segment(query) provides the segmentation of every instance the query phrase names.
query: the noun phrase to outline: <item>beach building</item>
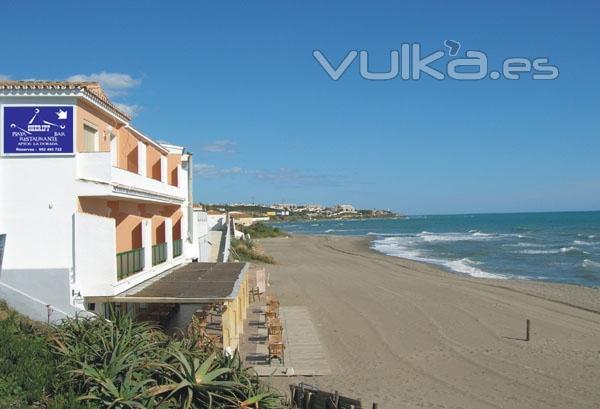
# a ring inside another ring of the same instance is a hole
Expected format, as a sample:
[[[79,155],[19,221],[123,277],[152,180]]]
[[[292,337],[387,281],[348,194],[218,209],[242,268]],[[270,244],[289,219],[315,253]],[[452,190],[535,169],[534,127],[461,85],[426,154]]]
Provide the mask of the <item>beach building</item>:
[[[6,235],[0,281],[0,299],[6,299],[10,306],[34,319],[53,321],[69,315],[91,313],[105,316],[108,306],[142,309],[153,303],[217,302],[244,305],[244,264],[215,268],[208,263],[189,263],[200,258],[207,261],[206,246],[209,216],[193,210],[192,155],[182,147],[157,142],[133,126],[129,115],[110,101],[96,82],[1,81],[0,86],[0,233]],[[186,267],[187,277],[204,274],[208,281],[196,280],[195,293],[180,293],[165,285],[159,286],[162,290],[141,298],[134,295],[163,280],[173,280],[173,271],[182,266]],[[212,292],[209,283],[221,272],[229,278]],[[231,313],[241,318],[244,313],[231,306]],[[229,335],[233,339],[239,335],[234,331]]]

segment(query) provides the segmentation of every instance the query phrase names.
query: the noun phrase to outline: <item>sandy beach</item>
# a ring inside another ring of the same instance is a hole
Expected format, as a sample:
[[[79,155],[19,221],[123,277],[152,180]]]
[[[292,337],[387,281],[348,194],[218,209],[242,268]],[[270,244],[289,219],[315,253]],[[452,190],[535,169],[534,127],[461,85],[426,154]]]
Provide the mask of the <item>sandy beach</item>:
[[[271,285],[269,292],[279,296],[282,306],[307,306],[334,373],[330,376],[272,380],[285,392],[288,383],[303,381],[363,399],[363,403],[378,402],[381,408],[524,408],[600,408],[600,291],[583,287],[513,280],[474,279],[445,272],[433,266],[381,254],[371,250],[367,239],[329,236],[298,236],[290,238],[267,239],[260,242],[266,253],[275,257],[277,264],[268,267]],[[524,342],[526,318],[531,320],[531,341]]]

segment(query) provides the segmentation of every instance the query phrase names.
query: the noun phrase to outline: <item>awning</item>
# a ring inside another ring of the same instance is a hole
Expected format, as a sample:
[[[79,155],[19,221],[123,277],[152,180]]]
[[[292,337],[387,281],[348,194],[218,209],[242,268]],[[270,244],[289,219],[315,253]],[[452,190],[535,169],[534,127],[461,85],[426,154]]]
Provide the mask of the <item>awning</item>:
[[[241,288],[248,267],[248,263],[189,263],[165,272],[155,277],[135,286],[124,292],[114,296],[102,297],[88,297],[96,301],[132,303],[166,303],[193,304],[223,302],[235,300]]]

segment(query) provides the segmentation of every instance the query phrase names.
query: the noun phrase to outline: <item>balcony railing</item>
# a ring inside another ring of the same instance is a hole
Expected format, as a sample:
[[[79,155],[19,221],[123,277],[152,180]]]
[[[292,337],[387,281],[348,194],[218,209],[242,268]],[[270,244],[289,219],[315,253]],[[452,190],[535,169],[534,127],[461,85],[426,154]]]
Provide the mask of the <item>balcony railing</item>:
[[[155,266],[166,261],[167,257],[167,243],[159,243],[161,244],[153,245],[152,248],[152,265]]]
[[[173,256],[174,258],[180,256],[182,253],[182,240],[180,239],[178,240],[174,240],[173,243]]]
[[[132,275],[144,269],[144,248],[140,248],[116,254],[117,262],[117,273],[118,281]]]

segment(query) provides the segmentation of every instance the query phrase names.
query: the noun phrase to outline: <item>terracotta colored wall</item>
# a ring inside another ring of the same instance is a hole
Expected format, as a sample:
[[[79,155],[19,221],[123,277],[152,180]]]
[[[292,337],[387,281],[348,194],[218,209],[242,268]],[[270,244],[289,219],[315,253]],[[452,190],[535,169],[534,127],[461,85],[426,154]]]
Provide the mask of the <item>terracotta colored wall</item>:
[[[84,213],[92,214],[105,217],[110,217],[110,208],[109,208],[106,200],[89,197],[78,197],[78,211]]]
[[[138,206],[135,202],[115,201],[111,201],[107,203],[110,210],[110,216],[116,219],[116,245],[118,253],[142,247],[142,218],[139,214]]]
[[[146,156],[147,164],[147,176],[153,179],[161,181],[161,153],[153,146],[147,144],[147,158]]]
[[[117,165],[118,167],[138,174],[138,140],[127,128],[121,128],[118,133],[118,150]]]
[[[116,225],[116,251],[119,253],[142,247],[142,222],[144,218],[151,218],[152,245],[166,242],[165,225],[165,219],[170,216],[173,226],[173,240],[182,239],[181,228],[182,212],[179,206],[171,205],[143,204],[130,201],[111,201],[90,197],[80,197],[78,203],[78,211],[105,217],[111,217],[115,219]]]
[[[162,216],[158,216],[154,215],[156,216],[152,216],[152,245],[160,244],[166,242],[165,227],[165,218]]]
[[[77,138],[76,142],[77,152],[83,152],[84,143],[83,142],[83,132],[84,124],[87,123],[98,130],[99,138],[99,151],[104,152],[110,152],[110,135],[108,129],[109,125],[113,127],[113,133],[117,133],[117,122],[112,118],[86,101],[79,99],[76,106],[78,107],[76,116]]]
[[[181,230],[182,226],[181,224],[182,214],[181,210],[177,210],[171,217],[172,221],[173,236],[173,240],[178,240],[182,238],[182,232]]]
[[[173,186],[178,186],[178,176],[177,169],[180,164],[181,166],[181,154],[168,154],[167,159],[167,169],[168,183]]]

